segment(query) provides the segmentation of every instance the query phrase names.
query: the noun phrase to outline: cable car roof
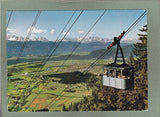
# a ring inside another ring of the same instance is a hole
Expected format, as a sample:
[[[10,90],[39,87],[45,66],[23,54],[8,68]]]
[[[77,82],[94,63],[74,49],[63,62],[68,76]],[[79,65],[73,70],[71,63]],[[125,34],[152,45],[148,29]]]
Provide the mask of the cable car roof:
[[[105,65],[103,66],[107,68],[118,69],[123,69],[121,70],[126,69],[132,69],[134,67],[127,64],[117,64],[113,63],[111,64]]]

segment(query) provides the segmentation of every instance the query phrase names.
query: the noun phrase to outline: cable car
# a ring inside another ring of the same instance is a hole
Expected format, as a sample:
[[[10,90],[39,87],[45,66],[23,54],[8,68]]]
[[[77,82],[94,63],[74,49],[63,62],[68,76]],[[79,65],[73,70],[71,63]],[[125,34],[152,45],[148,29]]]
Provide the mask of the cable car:
[[[104,65],[103,67],[103,71],[104,73],[102,79],[103,77],[103,85],[106,86],[112,87],[120,89],[128,89],[133,88],[134,84],[133,69],[134,71],[133,67],[126,65],[125,66],[117,64],[112,64],[108,65]]]
[[[124,32],[117,38],[118,37],[114,37],[114,42],[108,46],[108,48],[109,50],[112,46],[117,45],[117,48],[114,62],[112,64],[106,65],[103,66],[103,74],[102,76],[103,86],[114,87],[112,88],[123,89],[132,89],[134,86],[134,69],[133,67],[128,65],[129,64],[126,64],[124,56],[123,51],[120,45],[120,41],[123,36],[126,33]],[[118,64],[117,61],[119,50],[120,50],[121,55],[123,62],[122,64]]]

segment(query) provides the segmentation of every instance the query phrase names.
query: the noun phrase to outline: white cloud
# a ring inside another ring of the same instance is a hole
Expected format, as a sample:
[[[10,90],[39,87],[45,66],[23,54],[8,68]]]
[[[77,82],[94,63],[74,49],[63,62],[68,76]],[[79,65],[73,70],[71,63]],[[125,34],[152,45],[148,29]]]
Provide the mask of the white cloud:
[[[48,31],[45,29],[38,29],[34,27],[32,27],[33,30],[32,33],[46,33]],[[31,28],[30,28],[28,28],[27,31],[28,34],[31,29]]]
[[[78,31],[78,34],[83,34],[85,32],[83,31]]]
[[[53,29],[49,32],[52,34],[56,33],[55,32],[55,29]]]
[[[7,28],[7,32],[10,33],[15,34],[16,33],[16,29],[13,29]]]
[[[92,32],[91,33],[90,31],[89,36],[97,36],[96,33]]]
[[[13,37],[7,39],[11,41],[17,40],[16,39],[15,37],[11,38]]]
[[[63,35],[67,35],[67,36],[71,34],[70,32],[66,33],[68,32],[63,32]]]

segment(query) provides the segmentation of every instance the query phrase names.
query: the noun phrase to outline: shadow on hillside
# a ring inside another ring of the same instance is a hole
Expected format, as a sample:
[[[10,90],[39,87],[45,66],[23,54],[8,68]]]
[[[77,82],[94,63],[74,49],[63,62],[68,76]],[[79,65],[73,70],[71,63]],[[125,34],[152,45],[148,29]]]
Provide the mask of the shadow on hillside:
[[[47,78],[48,77],[56,77],[62,79],[58,82],[62,83],[67,84],[74,84],[83,82],[87,82],[87,80],[91,77],[95,75],[89,73],[85,74],[81,72],[77,71],[73,72],[68,72],[56,74],[44,75],[42,76]]]

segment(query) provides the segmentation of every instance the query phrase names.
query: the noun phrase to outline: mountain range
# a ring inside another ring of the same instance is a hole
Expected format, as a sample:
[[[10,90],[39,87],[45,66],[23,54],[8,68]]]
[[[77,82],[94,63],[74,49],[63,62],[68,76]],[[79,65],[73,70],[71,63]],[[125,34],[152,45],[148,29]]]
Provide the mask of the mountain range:
[[[27,41],[25,40],[30,41],[48,41],[48,39],[44,37],[38,37],[26,39],[25,37],[19,36],[21,37],[14,35],[8,35],[7,38],[7,40],[12,41]]]
[[[77,39],[75,38],[65,38],[59,45],[59,42],[48,41],[45,37],[38,37],[36,38],[28,39],[27,43],[25,43],[25,47],[23,51],[21,56],[32,55],[38,55],[42,56],[46,55],[52,46],[57,47],[55,46],[59,47],[54,51],[54,48],[51,50],[55,52],[54,53],[53,55],[68,53],[72,52],[73,49],[78,45],[79,45],[75,52],[90,52],[90,54],[89,56],[95,57],[96,54],[97,56],[102,53],[104,48],[105,50],[112,42],[112,40],[106,38],[106,39],[98,37],[89,37],[84,39],[80,45],[79,44],[82,38]],[[25,38],[23,37],[19,37],[15,35],[8,35],[7,38],[7,57],[9,57],[18,56],[19,52],[25,41]],[[123,47],[127,45],[131,45],[125,48],[124,54],[125,53],[127,53],[127,56],[129,56],[134,43],[132,42],[133,43],[126,41],[122,41],[121,44],[122,48]],[[114,46],[113,48],[115,48]]]
[[[68,46],[74,45],[79,43],[75,42],[77,43],[69,42],[62,42],[62,47],[57,49],[57,51],[55,51],[53,55],[49,60],[50,61],[56,61],[65,60],[69,55],[69,59],[74,60],[78,60],[95,59],[97,58],[105,52],[103,51],[106,51],[105,46],[107,45],[102,45],[100,42],[98,46],[97,43],[90,43],[86,45],[83,42],[79,48],[78,47],[76,52],[88,52],[86,53],[73,53],[70,57],[70,53],[70,52],[74,49]],[[37,61],[41,61],[44,56],[46,56],[47,53],[49,49],[48,44],[51,48],[51,44],[53,44],[54,43],[44,42],[34,42],[34,44],[29,46],[25,48],[23,52],[22,56],[25,56],[19,58],[18,63],[30,62]],[[10,65],[14,64],[17,57],[11,58],[10,57],[19,55],[18,54],[18,49],[16,49],[14,45],[15,45],[16,42],[10,41],[9,40],[8,45],[11,44],[7,49],[8,52],[7,53],[8,57],[7,64]],[[134,47],[134,45],[132,44],[125,44],[123,43],[122,45],[123,51],[125,58],[129,58],[132,52],[132,50]],[[113,46],[109,52],[103,57],[106,59],[115,57],[116,47],[117,46]],[[18,42],[17,45],[21,43],[19,42]],[[102,49],[97,49],[100,48]],[[66,54],[61,54],[64,53]]]
[[[113,39],[106,38],[96,37],[98,36],[94,36],[92,37],[88,37],[83,39],[83,37],[75,38],[67,38],[67,37],[62,40],[65,42],[71,42],[69,41],[74,42],[79,42],[81,41],[83,43],[100,42],[103,43],[107,43],[112,41]],[[37,37],[26,39],[25,37],[13,35],[8,35],[7,38],[7,40],[12,41],[27,41],[25,40],[30,41],[40,41],[45,42],[49,41],[47,38],[43,37]],[[120,41],[123,43],[136,43],[137,41],[137,39],[124,39]],[[83,41],[80,40],[84,39],[83,40]],[[61,40],[60,38],[59,40]]]
[[[53,55],[68,53],[72,52],[72,50],[80,43],[76,42],[68,41],[61,42],[61,44],[49,41],[45,42],[39,41],[28,41],[26,44],[21,56],[32,55],[46,55],[52,46],[57,47],[59,47],[54,51],[54,47],[52,50],[54,53]],[[98,42],[92,42],[88,43],[81,43],[78,47],[75,52],[92,52],[97,50],[106,49],[111,42],[106,43]],[[7,41],[7,57],[19,56],[18,55],[20,51],[20,50],[24,43],[23,41]],[[128,45],[132,45],[134,44],[122,43],[121,42],[122,47]],[[127,50],[131,50],[129,49],[127,48]],[[59,45],[59,46],[56,45],[60,44]],[[113,47],[114,48],[117,46]]]

